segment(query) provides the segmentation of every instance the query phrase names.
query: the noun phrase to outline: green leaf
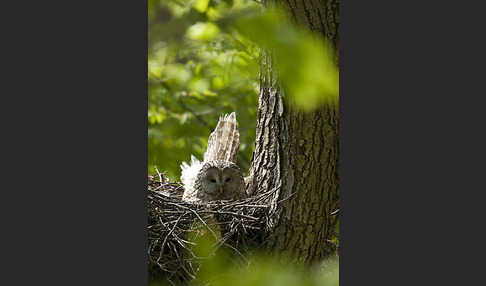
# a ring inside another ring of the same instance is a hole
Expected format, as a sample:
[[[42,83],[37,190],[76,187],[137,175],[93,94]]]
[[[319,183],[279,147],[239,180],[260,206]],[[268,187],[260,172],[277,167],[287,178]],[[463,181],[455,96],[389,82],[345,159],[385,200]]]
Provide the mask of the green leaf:
[[[191,26],[187,31],[187,37],[193,40],[195,40],[208,41],[213,39],[218,35],[220,31],[217,25],[213,23],[209,22],[200,22]]]
[[[194,9],[202,13],[206,12],[206,11],[208,7],[208,3],[209,5],[210,0],[196,0],[193,5]]]

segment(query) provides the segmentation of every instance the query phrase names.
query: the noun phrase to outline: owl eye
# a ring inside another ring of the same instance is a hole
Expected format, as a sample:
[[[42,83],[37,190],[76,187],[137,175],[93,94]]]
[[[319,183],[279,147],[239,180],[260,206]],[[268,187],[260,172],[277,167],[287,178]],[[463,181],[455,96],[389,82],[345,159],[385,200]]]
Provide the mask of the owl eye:
[[[229,182],[231,179],[232,178],[227,178],[225,181],[225,182]]]

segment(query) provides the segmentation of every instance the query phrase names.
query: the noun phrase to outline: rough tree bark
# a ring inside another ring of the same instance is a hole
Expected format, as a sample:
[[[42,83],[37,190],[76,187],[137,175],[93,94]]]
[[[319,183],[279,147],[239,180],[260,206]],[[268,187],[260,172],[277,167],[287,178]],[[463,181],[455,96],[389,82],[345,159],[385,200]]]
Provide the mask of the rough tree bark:
[[[330,214],[338,208],[339,195],[338,158],[338,106],[325,105],[312,112],[300,111],[285,103],[284,92],[278,83],[271,54],[263,53],[261,63],[259,106],[255,148],[250,169],[249,191],[256,193],[278,189],[275,201],[281,201],[277,205],[273,219],[274,227],[265,240],[265,248],[271,253],[282,254],[299,263],[312,263],[320,261],[335,248],[329,241],[333,234],[338,217]],[[335,64],[339,63],[337,49],[339,40],[338,27],[338,2],[334,0],[276,0],[277,4],[289,10],[294,21],[321,35],[334,45],[336,51]]]

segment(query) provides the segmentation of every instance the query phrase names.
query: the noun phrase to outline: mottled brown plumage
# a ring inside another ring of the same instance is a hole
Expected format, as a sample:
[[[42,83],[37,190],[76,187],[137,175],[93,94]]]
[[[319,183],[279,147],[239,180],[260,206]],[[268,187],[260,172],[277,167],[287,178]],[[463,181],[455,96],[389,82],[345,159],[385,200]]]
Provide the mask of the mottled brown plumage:
[[[239,147],[239,133],[236,118],[235,111],[229,115],[225,115],[220,117],[219,121],[214,131],[210,135],[208,142],[208,146],[204,155],[204,162],[213,161],[213,160],[228,161],[232,162],[236,164]]]
[[[183,162],[181,166],[182,170],[181,180],[184,185],[183,201],[202,203],[218,200],[234,200],[246,198],[245,185],[241,170],[236,164],[239,145],[239,135],[235,112],[228,115],[221,116],[215,129],[210,135],[207,148],[204,157],[204,161],[200,162],[197,158],[191,155],[191,165]]]

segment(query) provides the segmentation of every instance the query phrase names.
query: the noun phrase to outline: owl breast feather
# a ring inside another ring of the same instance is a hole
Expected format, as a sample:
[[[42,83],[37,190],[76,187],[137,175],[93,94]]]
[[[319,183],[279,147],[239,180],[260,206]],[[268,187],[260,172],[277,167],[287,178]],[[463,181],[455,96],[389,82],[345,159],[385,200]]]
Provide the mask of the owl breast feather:
[[[183,200],[191,200],[191,198],[195,198],[195,192],[194,187],[196,178],[199,172],[202,167],[203,163],[198,160],[195,156],[191,155],[191,160],[190,165],[184,161],[181,165],[182,172],[181,173],[181,181],[184,186],[184,191]]]

